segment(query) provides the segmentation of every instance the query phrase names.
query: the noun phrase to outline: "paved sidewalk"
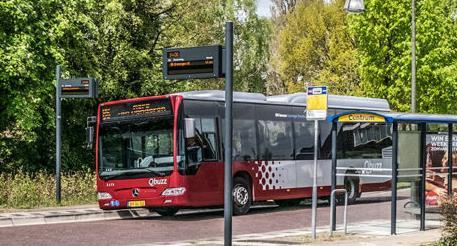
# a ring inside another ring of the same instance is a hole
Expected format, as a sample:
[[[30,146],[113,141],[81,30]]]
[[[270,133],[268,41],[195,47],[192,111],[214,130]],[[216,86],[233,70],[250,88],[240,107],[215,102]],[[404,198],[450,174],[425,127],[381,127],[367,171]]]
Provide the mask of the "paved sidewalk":
[[[304,228],[255,234],[238,235],[233,237],[233,245],[246,246],[271,246],[276,245],[280,246],[289,245],[341,245],[345,246],[360,245],[376,246],[399,245],[422,245],[438,241],[441,235],[440,221],[427,221],[427,231],[419,231],[418,222],[413,220],[405,221],[398,221],[397,226],[397,235],[390,235],[390,221],[386,220],[375,221],[360,223],[356,223],[348,225],[348,234],[344,235],[343,228],[339,228],[334,234],[333,238],[329,238],[329,227],[321,227],[317,228],[318,238],[315,242],[311,238],[311,232],[310,228]],[[209,238],[211,239],[194,240],[163,243],[141,244],[141,246],[157,245],[162,246],[189,246],[198,245],[202,246],[219,245],[223,245],[223,238]]]

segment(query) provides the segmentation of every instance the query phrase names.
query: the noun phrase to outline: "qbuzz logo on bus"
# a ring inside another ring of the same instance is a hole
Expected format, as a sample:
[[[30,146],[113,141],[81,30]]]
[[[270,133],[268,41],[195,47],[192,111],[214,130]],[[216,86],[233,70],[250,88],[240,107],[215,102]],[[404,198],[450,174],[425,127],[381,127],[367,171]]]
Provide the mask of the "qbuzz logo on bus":
[[[167,179],[154,179],[152,178],[148,180],[148,184],[152,187],[156,185],[166,185],[167,183]]]

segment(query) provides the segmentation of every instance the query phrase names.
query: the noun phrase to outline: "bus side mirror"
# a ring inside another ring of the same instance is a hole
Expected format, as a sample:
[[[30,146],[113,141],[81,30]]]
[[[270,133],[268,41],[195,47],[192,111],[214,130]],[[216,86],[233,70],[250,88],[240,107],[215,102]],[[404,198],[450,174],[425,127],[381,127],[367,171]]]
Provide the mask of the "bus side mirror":
[[[86,131],[86,145],[87,149],[93,149],[95,130],[96,117],[94,116],[92,116],[87,118]]]
[[[185,118],[185,138],[191,138],[195,137],[195,119],[193,118]]]

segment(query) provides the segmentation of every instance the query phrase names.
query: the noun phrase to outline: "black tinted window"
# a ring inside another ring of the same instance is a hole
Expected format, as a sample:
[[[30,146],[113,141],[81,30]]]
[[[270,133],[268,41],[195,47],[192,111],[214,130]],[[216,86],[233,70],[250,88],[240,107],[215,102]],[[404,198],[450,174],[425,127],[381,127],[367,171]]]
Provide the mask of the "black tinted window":
[[[257,145],[256,141],[255,120],[238,119],[234,119],[233,124],[232,155],[234,160],[244,160],[244,161],[257,159]]]
[[[292,120],[293,120],[291,108],[290,106],[269,105],[258,105],[256,111],[259,145],[259,157],[263,160],[289,160],[294,158],[293,135]]]
[[[259,134],[259,138],[260,144],[259,143],[260,158],[264,160],[288,160],[293,159],[293,152],[292,123],[291,121],[269,121],[259,120],[258,123]]]
[[[310,121],[303,121],[301,122],[294,122],[295,140],[295,156],[297,160],[310,160],[314,159],[314,122]]]
[[[332,125],[329,123],[325,121],[320,121],[319,124],[320,133],[319,144],[320,145],[319,156],[322,159],[331,159],[331,147],[332,143],[331,138],[332,133],[331,132]]]

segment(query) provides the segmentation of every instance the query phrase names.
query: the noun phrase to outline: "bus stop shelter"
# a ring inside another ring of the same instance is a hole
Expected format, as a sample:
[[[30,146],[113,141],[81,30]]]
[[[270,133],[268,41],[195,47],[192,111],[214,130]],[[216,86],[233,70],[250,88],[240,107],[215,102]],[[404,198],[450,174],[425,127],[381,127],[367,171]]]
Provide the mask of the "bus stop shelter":
[[[383,171],[387,171],[391,174],[377,175],[391,178],[391,209],[390,214],[391,234],[397,234],[397,183],[399,178],[415,177],[419,183],[418,188],[418,199],[417,203],[420,209],[420,230],[425,230],[426,186],[427,159],[426,146],[427,125],[436,125],[447,126],[447,138],[443,138],[447,143],[447,167],[439,167],[447,172],[447,195],[452,194],[452,177],[453,173],[452,142],[453,127],[457,122],[457,116],[451,115],[423,114],[381,112],[365,111],[352,111],[341,113],[328,117],[328,122],[332,124],[332,178],[331,187],[332,191],[341,186],[337,179],[343,179],[349,175],[370,176],[365,174],[363,168],[353,168],[355,171],[349,174],[340,172],[342,171],[347,172],[348,168],[341,168],[337,167],[337,160],[338,132],[343,124],[362,124],[366,125],[385,124],[389,126],[391,130],[392,149],[391,162],[391,168],[387,169],[377,169]],[[405,142],[399,146],[399,127],[410,126],[415,128],[417,143],[416,145]],[[399,168],[399,159],[403,158],[404,162],[412,161],[415,162],[416,168]],[[332,212],[334,218],[331,222],[332,230],[336,230],[336,209],[334,205]],[[411,148],[415,149],[418,156],[406,157],[404,157],[407,151],[412,152]],[[403,148],[403,155],[398,154]]]

